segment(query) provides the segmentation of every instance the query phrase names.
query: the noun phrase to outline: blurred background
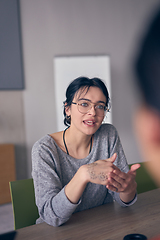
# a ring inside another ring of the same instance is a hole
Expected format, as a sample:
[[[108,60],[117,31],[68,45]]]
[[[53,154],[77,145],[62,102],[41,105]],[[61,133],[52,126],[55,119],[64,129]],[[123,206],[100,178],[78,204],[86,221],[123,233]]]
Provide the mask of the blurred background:
[[[24,89],[18,90],[0,90],[0,144],[13,144],[15,148],[16,179],[22,179],[31,177],[31,150],[34,142],[46,134],[57,131],[55,95],[55,89],[54,68],[53,61],[56,56],[77,56],[110,55],[110,65],[112,97],[112,122],[118,131],[129,163],[142,162],[136,142],[132,125],[132,117],[139,101],[139,95],[134,83],[134,75],[132,67],[132,63],[136,54],[142,36],[146,30],[146,25],[160,4],[160,0],[53,0],[17,0],[19,6],[20,26],[20,34],[21,42]]]
[[[140,154],[136,141],[132,124],[134,112],[139,103],[139,92],[134,84],[135,76],[133,70],[133,62],[141,42],[141,38],[144,34],[148,23],[157,9],[160,5],[160,0],[43,0],[0,0],[0,114],[0,233],[9,231],[14,229],[13,215],[8,182],[21,179],[30,178],[32,166],[31,159],[31,150],[34,143],[46,134],[54,132],[58,130],[58,126],[56,114],[56,92],[54,60],[56,56],[109,56],[110,60],[111,96],[111,105],[112,123],[118,130],[125,153],[129,164],[143,161]],[[1,87],[6,84],[8,73],[10,77],[9,89]],[[20,87],[15,86],[15,81],[19,81]],[[13,43],[14,47],[10,50],[10,43]],[[12,22],[12,14],[16,22]],[[6,74],[5,81],[1,77]]]

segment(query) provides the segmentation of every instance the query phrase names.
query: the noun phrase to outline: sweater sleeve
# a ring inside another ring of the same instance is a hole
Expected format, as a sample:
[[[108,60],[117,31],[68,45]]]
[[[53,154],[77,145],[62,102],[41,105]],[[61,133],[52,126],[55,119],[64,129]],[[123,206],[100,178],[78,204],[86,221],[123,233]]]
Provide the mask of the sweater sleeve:
[[[117,153],[117,157],[114,163],[121,171],[127,173],[129,170],[129,168],[124,151],[121,143],[120,138],[116,129],[112,124],[111,129],[111,133],[112,139],[110,136],[110,157],[115,153]],[[109,190],[109,192],[115,201],[123,207],[129,206],[134,204],[137,200],[137,193],[134,198],[131,202],[127,203],[124,203],[120,198],[119,193],[115,192]]]
[[[72,204],[68,199],[65,194],[65,186],[62,185],[62,181],[59,169],[60,167],[57,161],[54,160],[54,154],[53,150],[46,144],[38,142],[34,144],[32,151],[32,174],[34,182],[35,194],[36,202],[39,212],[40,217],[41,219],[36,222],[44,221],[49,224],[55,226],[59,226],[66,222],[70,217],[75,210],[79,203],[77,204]]]

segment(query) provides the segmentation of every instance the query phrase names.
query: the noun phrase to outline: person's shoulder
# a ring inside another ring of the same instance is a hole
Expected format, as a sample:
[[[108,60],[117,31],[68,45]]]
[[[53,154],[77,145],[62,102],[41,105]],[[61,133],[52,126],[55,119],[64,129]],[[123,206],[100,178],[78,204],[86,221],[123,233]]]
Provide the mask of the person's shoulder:
[[[118,133],[115,127],[116,126],[114,126],[111,124],[107,123],[103,123],[98,130],[96,134],[96,136],[102,138],[106,138],[106,136],[111,139],[111,138],[115,137],[114,138],[118,136]]]
[[[113,146],[116,141],[117,141],[118,137],[118,133],[115,127],[111,124],[107,123],[103,123],[96,133],[95,136],[95,140],[101,144],[101,148],[103,148],[103,146],[106,146],[107,143],[109,146]]]
[[[104,132],[107,133],[105,132],[110,133],[117,133],[117,131],[114,125],[108,123],[104,123],[100,126],[99,130],[102,134]]]
[[[50,134],[50,137],[56,142],[58,146],[62,144],[62,139],[63,131],[59,131],[61,132],[57,132]]]
[[[54,145],[54,139],[48,134],[46,134],[46,135],[42,137],[34,143],[33,148],[32,146],[32,151],[36,151],[41,149],[43,146],[47,147],[51,147],[49,146]]]
[[[115,126],[111,124],[107,123],[103,123],[98,130],[96,136],[102,139],[102,138],[106,138],[106,135],[108,139],[113,139],[114,137],[114,139],[118,137],[118,132]]]

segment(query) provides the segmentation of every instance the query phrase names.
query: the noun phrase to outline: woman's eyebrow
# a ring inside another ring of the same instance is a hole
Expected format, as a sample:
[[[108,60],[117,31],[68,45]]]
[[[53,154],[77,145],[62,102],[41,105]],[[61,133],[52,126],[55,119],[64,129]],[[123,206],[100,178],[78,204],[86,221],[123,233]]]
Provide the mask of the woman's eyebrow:
[[[103,101],[99,101],[96,103],[102,103],[107,104]]]
[[[86,100],[91,102],[91,100],[90,99],[82,98],[77,99],[80,100]]]
[[[91,102],[93,102],[89,99],[84,98],[80,98],[77,100],[85,100]],[[107,104],[105,102],[100,100],[101,101],[97,101],[96,103],[100,103]]]

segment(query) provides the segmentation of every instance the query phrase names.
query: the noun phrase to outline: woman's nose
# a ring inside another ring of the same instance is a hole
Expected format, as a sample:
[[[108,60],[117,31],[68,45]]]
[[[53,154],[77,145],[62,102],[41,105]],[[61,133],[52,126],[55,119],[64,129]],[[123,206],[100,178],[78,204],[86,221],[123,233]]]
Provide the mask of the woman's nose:
[[[95,105],[92,105],[89,111],[88,110],[88,114],[95,116],[96,114],[96,110]]]

